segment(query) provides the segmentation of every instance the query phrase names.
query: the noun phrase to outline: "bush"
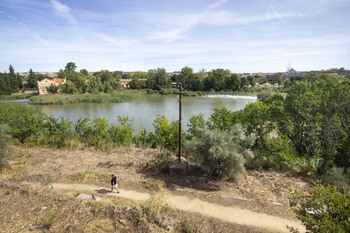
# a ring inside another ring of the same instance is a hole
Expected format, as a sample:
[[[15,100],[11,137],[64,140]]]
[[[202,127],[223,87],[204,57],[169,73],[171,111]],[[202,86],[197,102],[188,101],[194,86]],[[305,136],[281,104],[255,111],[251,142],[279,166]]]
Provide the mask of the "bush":
[[[313,188],[309,190],[301,190],[298,188],[294,188],[291,193],[290,200],[290,205],[296,214],[298,219],[302,221],[308,231],[313,232],[350,232],[350,223],[349,219],[350,213],[350,199],[343,194],[337,191],[336,186],[324,186],[320,184],[314,184]],[[291,227],[287,228],[292,232],[299,232],[298,229]]]
[[[221,131],[216,129],[212,130],[204,129],[197,129],[198,138],[194,138],[193,140],[185,144],[185,152],[192,154],[194,159],[198,161],[203,168],[209,175],[217,177],[221,179],[235,178],[239,174],[245,172],[245,166],[246,161],[255,157],[249,148],[254,142],[254,138],[245,135],[241,126],[236,124],[230,131]]]
[[[129,118],[127,115],[123,115],[121,116],[117,116],[119,125],[115,126],[116,125],[112,124],[109,130],[111,135],[112,135],[112,140],[119,145],[128,145],[132,142],[134,130],[132,127],[132,124],[133,118]]]
[[[158,171],[163,172],[168,172],[171,164],[171,152],[167,151],[163,151],[158,154],[154,155],[154,159],[151,160],[146,163],[145,166],[146,169]]]
[[[164,116],[158,115],[157,113],[157,116],[153,124],[155,131],[155,135],[158,141],[158,142],[162,147],[171,151],[175,151],[178,149],[178,145],[179,129],[178,121],[174,121],[170,123],[168,119]],[[185,137],[182,137],[183,142],[185,141]]]
[[[7,162],[9,157],[13,152],[13,148],[11,144],[10,144],[8,140],[10,139],[10,128],[6,125],[0,125],[0,171],[6,167],[8,166],[8,162]]]
[[[332,185],[337,187],[337,189],[343,193],[349,192],[350,190],[350,180],[348,174],[347,175],[344,171],[344,168],[332,167],[331,169],[327,170],[325,174],[321,176],[321,179],[324,184],[328,185]]]
[[[138,221],[144,222],[148,222],[152,224],[156,222],[158,217],[167,215],[167,214],[170,209],[170,207],[166,200],[168,192],[164,189],[162,190],[156,194],[151,194],[151,197],[140,204],[140,207],[135,209],[134,215]]]

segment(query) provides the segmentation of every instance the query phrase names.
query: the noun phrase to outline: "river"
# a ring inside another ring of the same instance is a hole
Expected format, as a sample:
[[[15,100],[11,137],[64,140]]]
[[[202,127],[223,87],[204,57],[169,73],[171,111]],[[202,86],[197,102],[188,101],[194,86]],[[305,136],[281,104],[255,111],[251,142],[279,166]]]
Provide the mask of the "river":
[[[130,102],[120,103],[81,103],[62,105],[34,105],[33,107],[57,118],[62,117],[75,121],[82,117],[100,117],[108,119],[110,123],[117,123],[117,115],[127,115],[133,119],[133,127],[137,132],[141,127],[149,131],[153,131],[153,123],[157,114],[163,115],[172,122],[179,119],[179,104],[177,95],[147,95]],[[182,125],[183,129],[187,129],[187,125],[191,116],[201,113],[204,115],[204,119],[207,119],[213,112],[215,108],[220,108],[224,106],[231,111],[235,111],[242,110],[250,102],[256,102],[256,96],[250,95],[208,95],[198,97],[182,96]]]

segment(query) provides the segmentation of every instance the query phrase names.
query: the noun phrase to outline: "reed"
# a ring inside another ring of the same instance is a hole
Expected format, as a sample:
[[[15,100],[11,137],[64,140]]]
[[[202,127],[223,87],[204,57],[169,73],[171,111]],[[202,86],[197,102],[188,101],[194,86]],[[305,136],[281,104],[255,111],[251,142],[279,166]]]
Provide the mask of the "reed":
[[[91,94],[87,93],[83,94],[76,94],[72,95],[66,94],[56,94],[48,95],[32,96],[29,100],[29,104],[37,105],[60,104],[67,104],[83,102],[88,103],[104,103],[113,102],[117,103],[122,102],[131,101],[143,94],[143,92],[127,91],[119,91],[121,92],[110,93],[112,94],[107,93]]]

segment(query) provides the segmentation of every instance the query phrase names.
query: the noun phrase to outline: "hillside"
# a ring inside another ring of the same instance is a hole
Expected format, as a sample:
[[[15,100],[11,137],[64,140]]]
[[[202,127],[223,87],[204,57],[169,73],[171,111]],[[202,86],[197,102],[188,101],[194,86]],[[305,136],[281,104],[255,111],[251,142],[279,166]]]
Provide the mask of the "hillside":
[[[146,165],[158,151],[150,149],[122,148],[108,152],[104,152],[92,150],[58,150],[38,148],[18,148],[19,153],[17,157],[10,161],[11,168],[1,173],[0,192],[0,232],[46,232],[181,232],[287,232],[285,225],[295,226],[301,229],[300,224],[289,207],[288,200],[288,191],[291,184],[303,186],[307,183],[287,174],[262,171],[249,171],[236,182],[220,182],[205,176],[200,169],[192,165],[187,176],[171,176],[166,173],[160,173],[150,169],[146,169]],[[168,192],[166,201],[170,206],[170,210],[167,215],[154,216],[154,220],[148,221],[135,214],[150,192],[155,194]],[[110,193],[109,178],[112,173],[116,174],[121,193]],[[102,197],[101,201],[87,200],[75,198],[81,193]]]

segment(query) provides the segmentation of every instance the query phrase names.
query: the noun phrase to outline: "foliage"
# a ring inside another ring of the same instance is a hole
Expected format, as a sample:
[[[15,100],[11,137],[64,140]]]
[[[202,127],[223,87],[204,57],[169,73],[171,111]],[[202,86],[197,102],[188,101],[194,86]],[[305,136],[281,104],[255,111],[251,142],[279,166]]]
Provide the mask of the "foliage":
[[[209,118],[209,120],[207,123],[209,129],[229,130],[236,122],[237,124],[235,117],[234,119],[234,114],[224,106],[220,109],[216,108]]]
[[[18,74],[16,75],[14,71],[14,69],[10,64],[9,69],[9,73],[0,73],[0,95],[9,95],[18,91],[22,86],[22,76],[21,78]]]
[[[135,210],[134,214],[135,218],[139,221],[145,221],[151,223],[151,224],[156,223],[157,217],[167,215],[170,209],[170,207],[166,200],[168,193],[164,188],[156,194],[151,194],[151,197],[140,204],[140,207]]]
[[[40,134],[44,141],[44,142],[48,143],[53,146],[57,146],[59,148],[65,145],[65,140],[73,137],[73,127],[72,129],[73,122],[69,120],[62,117],[59,119],[57,119],[51,116],[47,116],[45,115]]]
[[[119,125],[115,126],[113,123],[110,128],[110,132],[112,137],[113,142],[117,143],[119,145],[128,145],[132,142],[134,130],[132,127],[132,117],[131,120],[128,116],[125,115],[121,116],[117,116]]]
[[[197,115],[192,115],[190,119],[189,118],[188,131],[187,138],[190,139],[193,137],[196,137],[196,129],[199,128],[205,128],[205,124],[204,115],[201,113]]]
[[[294,171],[299,172],[303,169],[303,165],[302,158],[299,158],[298,155],[294,149],[292,144],[290,140],[285,136],[283,135],[276,138],[272,138],[268,136],[263,137],[264,142],[255,150],[255,163],[260,164],[263,168],[268,169],[290,171]]]
[[[153,123],[155,135],[158,141],[158,144],[162,146],[162,147],[171,151],[176,151],[178,148],[179,128],[177,120],[170,123],[169,124],[169,120],[164,116],[157,114],[157,116]],[[185,141],[185,137],[182,137],[183,142]]]
[[[335,166],[329,169],[320,177],[323,184],[330,185],[337,187],[337,189],[343,193],[345,193],[350,192],[350,180],[349,175],[345,170],[344,168],[340,168]]]
[[[215,129],[211,130],[205,129],[197,129],[198,138],[194,138],[193,140],[186,143],[185,151],[192,154],[194,159],[198,161],[205,171],[210,175],[221,179],[236,178],[241,173],[245,172],[244,164],[249,160],[253,158],[254,156],[252,152],[249,148],[254,142],[254,138],[245,135],[241,126],[237,124],[230,131],[222,131]]]
[[[336,187],[332,186],[324,186],[318,183],[317,183],[309,190],[300,190],[300,188],[295,188],[291,191],[290,200],[290,205],[294,210],[298,218],[305,226],[308,231],[315,232],[350,232],[350,202],[349,198],[337,191]],[[295,231],[297,229],[291,228],[291,231]]]
[[[156,179],[148,178],[144,180],[139,181],[141,182],[139,183],[146,188],[152,191],[161,191],[164,187],[164,182],[161,181]]]
[[[8,161],[9,157],[13,154],[14,150],[14,149],[10,143],[9,141],[10,137],[10,128],[6,125],[0,124],[0,171],[1,173],[2,169],[8,166]]]
[[[171,152],[167,151],[163,151],[159,153],[155,155],[154,154],[154,159],[153,159],[146,164],[148,169],[156,170],[158,171],[165,172],[169,171],[169,170],[171,163]]]
[[[35,136],[40,134],[39,133],[42,128],[45,118],[45,114],[36,111],[34,108],[25,106],[17,103],[12,103],[10,104],[0,104],[0,124],[7,124],[11,128],[11,132],[14,138],[18,138],[20,142],[24,142],[25,139],[31,136]]]
[[[29,101],[30,104],[66,104],[83,102],[90,103],[94,103],[123,102],[130,101],[138,97],[141,93],[121,92],[117,92],[109,94],[108,93],[88,94],[90,93],[72,95],[68,94],[46,95],[32,96]]]

